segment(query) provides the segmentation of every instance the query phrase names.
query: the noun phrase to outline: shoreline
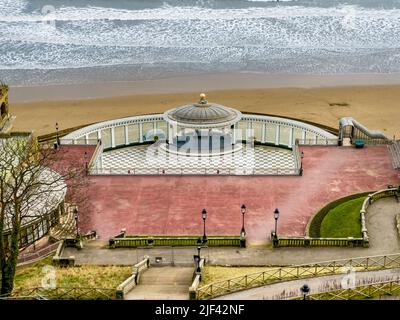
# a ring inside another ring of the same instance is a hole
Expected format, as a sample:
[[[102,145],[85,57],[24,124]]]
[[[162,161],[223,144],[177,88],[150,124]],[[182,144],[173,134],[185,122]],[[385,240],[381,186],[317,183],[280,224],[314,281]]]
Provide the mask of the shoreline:
[[[45,101],[60,101],[77,100],[100,99],[112,97],[120,97],[136,95],[145,95],[202,92],[210,92],[226,90],[245,90],[268,89],[300,88],[304,89],[358,86],[393,86],[400,85],[400,73],[386,74],[335,74],[325,75],[303,74],[275,74],[238,72],[236,73],[222,73],[191,75],[185,75],[159,79],[130,81],[116,81],[92,83],[72,84],[39,85],[31,86],[11,86],[9,98],[11,103],[25,103]]]
[[[295,118],[314,122],[337,128],[340,117],[352,117],[370,129],[381,131],[389,138],[400,136],[400,127],[398,123],[400,106],[400,85],[352,86],[301,88],[278,88],[221,90],[205,91],[210,102],[222,104],[239,110],[243,112],[270,114]],[[106,98],[57,100],[27,102],[23,103],[10,103],[10,111],[16,118],[14,124],[14,131],[33,131],[38,135],[50,133],[55,131],[55,125],[57,121],[60,130],[96,122],[142,114],[157,113],[162,113],[168,109],[197,101],[201,90],[191,92],[152,94],[133,94],[126,96],[115,96]]]

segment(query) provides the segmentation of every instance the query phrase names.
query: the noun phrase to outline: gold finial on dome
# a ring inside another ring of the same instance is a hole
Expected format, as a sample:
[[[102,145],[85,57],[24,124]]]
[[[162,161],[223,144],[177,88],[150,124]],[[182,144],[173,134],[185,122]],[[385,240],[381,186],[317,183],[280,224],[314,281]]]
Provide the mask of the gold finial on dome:
[[[199,103],[202,104],[206,104],[208,103],[206,99],[206,95],[205,93],[201,93],[200,95],[200,99]]]

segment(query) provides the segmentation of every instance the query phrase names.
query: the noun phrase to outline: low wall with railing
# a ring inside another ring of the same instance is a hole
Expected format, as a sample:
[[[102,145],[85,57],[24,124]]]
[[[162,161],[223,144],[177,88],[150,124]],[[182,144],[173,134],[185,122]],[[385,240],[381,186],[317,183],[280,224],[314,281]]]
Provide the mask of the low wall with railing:
[[[385,255],[362,257],[318,262],[292,266],[288,266],[272,268],[267,269],[261,272],[253,273],[221,281],[216,282],[200,287],[196,291],[196,299],[211,299],[220,296],[239,291],[262,286],[283,281],[298,279],[302,279],[333,274],[346,274],[348,270],[363,271],[400,268],[400,254],[391,254]]]
[[[62,143],[73,143],[84,144],[94,140],[101,139],[104,148],[111,148],[149,141],[153,141],[155,135],[167,138],[168,135],[167,124],[162,114],[150,114],[148,115],[140,115],[117,119],[100,122],[83,127],[71,132],[62,139]],[[292,147],[296,139],[308,140],[315,144],[327,144],[329,140],[337,140],[336,136],[330,132],[324,130],[324,126],[319,127],[315,125],[297,120],[277,116],[257,114],[243,113],[242,118],[234,129],[244,131],[240,134],[244,140],[254,136],[256,140],[262,143],[270,143]]]
[[[399,197],[400,195],[400,187],[398,188],[390,188],[378,191],[371,194],[369,193],[364,193],[352,195],[342,198],[330,203],[319,211],[314,217],[307,229],[309,235],[302,237],[279,237],[272,233],[271,236],[271,240],[274,248],[281,247],[301,247],[318,246],[363,247],[369,247],[369,238],[366,225],[366,220],[365,215],[369,206],[378,199],[394,196]],[[323,238],[319,237],[319,229],[323,219],[330,210],[340,204],[352,199],[364,196],[362,195],[367,195],[363,203],[360,213],[361,230],[362,238],[356,238],[350,237],[344,238]]]
[[[116,290],[116,298],[119,299],[124,299],[127,293],[128,293],[139,283],[140,279],[142,273],[150,267],[150,260],[148,256],[145,256],[143,260],[133,266],[133,268],[132,275],[124,281],[119,285],[118,286]]]
[[[64,249],[67,247],[65,240],[60,242],[55,254],[53,257],[52,261],[55,266],[66,267],[74,266],[75,264],[75,257],[73,256],[66,257],[62,257]]]
[[[219,175],[223,176],[226,175],[271,175],[271,176],[278,175],[299,175],[299,168],[244,168],[240,167],[234,168],[229,168],[223,167],[217,168],[203,167],[205,168],[198,167],[192,168],[188,167],[184,168],[163,167],[151,168],[152,167],[142,168],[129,167],[123,168],[112,168],[109,167],[105,168],[90,168],[90,175],[214,175],[212,176]]]
[[[203,257],[201,260],[200,258],[199,267],[200,271],[197,270],[197,265],[195,268],[193,279],[191,286],[189,288],[189,299],[192,300],[196,300],[196,293],[199,287],[202,275],[203,270],[205,265],[205,260]]]
[[[201,244],[205,244],[208,246],[227,246],[246,247],[246,238],[239,236],[207,236],[206,242],[203,242],[203,237],[193,236],[126,236],[124,235],[119,237],[114,237],[109,240],[109,247],[112,248],[146,247],[163,246],[197,246]]]

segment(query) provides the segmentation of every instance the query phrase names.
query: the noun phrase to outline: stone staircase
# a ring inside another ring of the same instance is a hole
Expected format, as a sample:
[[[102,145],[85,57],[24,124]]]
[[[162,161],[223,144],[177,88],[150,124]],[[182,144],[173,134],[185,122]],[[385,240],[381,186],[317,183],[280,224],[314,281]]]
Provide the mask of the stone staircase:
[[[66,209],[66,213],[62,216],[60,218],[60,223],[53,227],[50,231],[50,236],[51,240],[55,242],[67,238],[74,238],[76,235],[76,223],[73,211],[73,206],[68,206],[67,204]]]
[[[398,140],[393,143],[394,144],[389,145],[389,149],[391,156],[393,165],[395,169],[400,169],[400,140]]]
[[[126,300],[187,300],[189,297],[189,288],[192,282],[193,272],[193,267],[177,267],[166,266],[162,267],[151,267],[142,274],[138,285],[133,288],[125,297]]]

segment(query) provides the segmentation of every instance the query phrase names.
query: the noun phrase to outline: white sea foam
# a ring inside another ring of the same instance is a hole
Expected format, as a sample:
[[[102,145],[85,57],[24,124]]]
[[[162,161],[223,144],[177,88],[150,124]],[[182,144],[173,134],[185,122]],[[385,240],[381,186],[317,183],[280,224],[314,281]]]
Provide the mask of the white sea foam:
[[[337,69],[343,71],[357,63],[361,65],[365,56],[376,57],[372,64],[380,66],[379,53],[390,52],[392,57],[398,57],[396,50],[400,48],[400,8],[387,9],[346,4],[327,7],[311,7],[298,4],[257,6],[257,0],[249,1],[250,5],[238,8],[216,8],[204,6],[174,6],[165,4],[160,7],[149,9],[122,9],[93,6],[72,7],[67,0],[49,14],[43,15],[41,8],[26,8],[28,2],[19,0],[1,0],[0,5],[0,69],[36,69],[73,68],[87,66],[162,63],[198,63],[215,65],[232,63],[244,68],[250,64],[258,64],[269,70],[275,68],[279,61],[288,61],[288,66],[295,60],[299,69],[314,68],[315,61],[338,60],[343,54],[343,60]],[[398,63],[395,58],[392,63]]]

